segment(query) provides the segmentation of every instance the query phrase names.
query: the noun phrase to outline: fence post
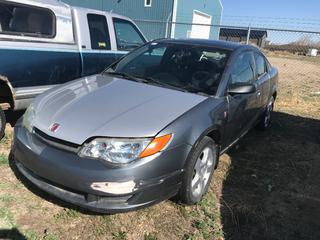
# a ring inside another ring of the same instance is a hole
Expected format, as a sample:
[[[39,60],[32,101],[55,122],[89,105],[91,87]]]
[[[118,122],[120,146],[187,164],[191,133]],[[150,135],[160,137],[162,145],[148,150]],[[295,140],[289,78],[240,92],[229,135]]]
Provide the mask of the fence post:
[[[246,42],[247,45],[249,45],[250,41],[251,30],[251,26],[249,24],[248,30]]]

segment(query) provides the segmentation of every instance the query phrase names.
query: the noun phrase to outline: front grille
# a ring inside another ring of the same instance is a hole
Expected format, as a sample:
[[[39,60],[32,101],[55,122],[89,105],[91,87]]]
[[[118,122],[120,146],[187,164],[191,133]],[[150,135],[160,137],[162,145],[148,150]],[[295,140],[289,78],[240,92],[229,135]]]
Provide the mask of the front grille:
[[[34,128],[34,132],[35,136],[43,142],[51,146],[64,150],[74,152],[78,152],[80,147],[80,145],[76,144],[66,141],[50,136],[46,134],[37,128]]]

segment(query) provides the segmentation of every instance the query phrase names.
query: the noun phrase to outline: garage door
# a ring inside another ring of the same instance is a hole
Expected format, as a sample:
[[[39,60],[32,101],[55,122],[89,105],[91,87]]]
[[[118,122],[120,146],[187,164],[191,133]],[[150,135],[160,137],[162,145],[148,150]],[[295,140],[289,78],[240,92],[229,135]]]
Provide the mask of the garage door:
[[[205,39],[209,39],[210,35],[211,26],[193,25],[192,26],[191,32],[190,34],[190,38],[196,38]],[[193,24],[206,24],[210,25],[212,21],[212,16],[206,14],[198,11],[194,11],[193,14]]]

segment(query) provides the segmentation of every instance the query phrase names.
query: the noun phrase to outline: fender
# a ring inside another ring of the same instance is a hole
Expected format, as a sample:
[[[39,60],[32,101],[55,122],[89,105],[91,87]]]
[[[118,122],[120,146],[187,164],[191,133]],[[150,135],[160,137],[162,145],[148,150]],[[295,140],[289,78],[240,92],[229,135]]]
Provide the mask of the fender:
[[[6,76],[0,75],[0,106],[3,110],[14,109],[15,105],[15,92],[9,80]]]
[[[161,131],[158,135],[164,135],[174,133],[175,135],[171,143],[171,147],[177,146],[182,143],[191,146],[191,151],[195,148],[200,141],[204,136],[208,136],[212,138],[216,143],[219,147],[219,151],[222,144],[223,146],[223,130],[225,122],[224,112],[228,110],[226,108],[227,104],[225,98],[219,98],[209,97],[181,116]],[[184,160],[181,164],[181,169],[183,169],[186,163]]]

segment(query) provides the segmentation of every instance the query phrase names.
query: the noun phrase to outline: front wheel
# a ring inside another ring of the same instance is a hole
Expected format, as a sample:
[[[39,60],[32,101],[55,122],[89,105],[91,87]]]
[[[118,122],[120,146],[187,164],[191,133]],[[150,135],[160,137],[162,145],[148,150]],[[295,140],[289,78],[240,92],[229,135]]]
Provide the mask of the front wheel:
[[[6,117],[4,112],[0,107],[0,140],[4,137],[6,124]]]
[[[257,126],[257,128],[261,130],[265,130],[269,128],[271,124],[271,119],[274,107],[274,103],[275,101],[274,97],[271,97],[271,98],[266,109],[259,122]]]
[[[207,192],[212,178],[214,169],[218,158],[218,150],[217,146],[213,140],[208,137],[204,137],[191,152],[187,164],[183,178],[182,185],[180,190],[179,195],[181,202],[190,205],[198,203]]]

